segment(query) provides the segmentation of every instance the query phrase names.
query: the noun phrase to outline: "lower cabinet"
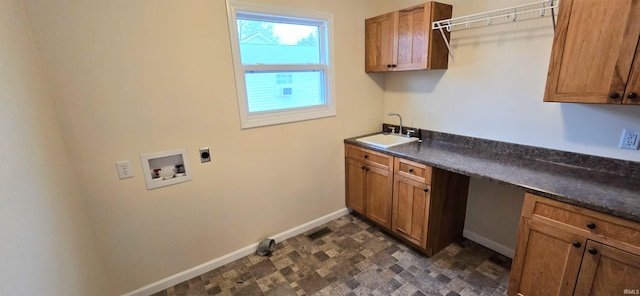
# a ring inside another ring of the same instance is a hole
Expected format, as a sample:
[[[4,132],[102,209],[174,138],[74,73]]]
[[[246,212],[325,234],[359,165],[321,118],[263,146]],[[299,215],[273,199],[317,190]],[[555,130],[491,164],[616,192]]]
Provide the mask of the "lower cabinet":
[[[419,182],[399,175],[395,175],[394,183],[392,231],[406,240],[422,248],[426,248],[427,233],[429,217],[430,187],[424,183]]]
[[[517,248],[519,252],[516,256],[520,262],[516,262],[515,257],[511,271],[511,281],[509,287],[510,295],[539,295],[543,296],[554,295],[572,295],[586,242],[585,238],[570,232],[528,219],[521,218]],[[518,280],[514,281],[517,274],[519,276]]]
[[[379,168],[372,167],[366,169],[366,216],[375,222],[386,228],[391,228],[391,219],[392,201],[389,197],[392,192],[392,173]]]
[[[517,242],[516,251],[511,271],[508,295],[614,295],[637,294],[640,288],[640,227],[637,223],[529,194],[526,194]]]
[[[346,187],[346,206],[363,215],[387,229],[391,229],[392,193],[393,178],[392,165],[392,157],[381,153],[353,146],[348,146],[346,150],[347,159],[345,163]]]
[[[346,159],[345,173],[346,179],[346,206],[359,213],[365,213],[366,191],[366,167],[364,163],[350,159]]]
[[[346,206],[379,225],[406,242],[423,251],[426,255],[431,256],[452,243],[461,239],[463,229],[469,178],[446,171],[432,168],[423,164],[392,156],[368,149],[346,144],[345,148],[346,192]]]
[[[626,252],[610,246],[593,241],[588,241],[580,270],[575,289],[574,295],[614,295],[627,294],[640,294],[640,255]]]

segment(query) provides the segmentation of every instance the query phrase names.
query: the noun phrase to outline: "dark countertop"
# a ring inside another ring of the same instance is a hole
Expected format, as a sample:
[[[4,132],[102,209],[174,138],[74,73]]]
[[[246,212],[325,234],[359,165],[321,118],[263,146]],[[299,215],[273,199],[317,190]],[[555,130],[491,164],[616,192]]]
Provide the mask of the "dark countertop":
[[[401,157],[434,167],[473,177],[518,187],[528,192],[538,195],[634,221],[640,222],[640,179],[635,176],[628,177],[586,168],[540,159],[527,158],[521,155],[505,153],[499,150],[482,150],[450,142],[428,139],[421,143],[415,142],[384,149],[356,141],[358,137],[345,139],[344,143],[355,145],[388,154]],[[546,149],[536,148],[538,152]],[[495,142],[504,146],[504,142]],[[633,170],[638,163],[629,163],[634,165]]]

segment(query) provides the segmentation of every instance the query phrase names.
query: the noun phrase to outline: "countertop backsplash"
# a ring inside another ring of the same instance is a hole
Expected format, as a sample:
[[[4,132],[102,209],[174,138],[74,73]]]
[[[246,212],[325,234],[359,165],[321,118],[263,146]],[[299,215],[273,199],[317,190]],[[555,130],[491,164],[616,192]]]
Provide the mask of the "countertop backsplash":
[[[417,131],[421,130],[423,142],[432,141],[444,142],[469,148],[522,157],[531,159],[587,169],[628,178],[640,179],[640,162],[636,162],[609,158],[591,155],[558,150],[491,140],[438,132],[410,127],[403,127],[403,133],[406,134],[406,130],[412,129]],[[396,131],[400,126],[383,123],[382,130],[385,132],[389,131],[388,127],[395,127]]]

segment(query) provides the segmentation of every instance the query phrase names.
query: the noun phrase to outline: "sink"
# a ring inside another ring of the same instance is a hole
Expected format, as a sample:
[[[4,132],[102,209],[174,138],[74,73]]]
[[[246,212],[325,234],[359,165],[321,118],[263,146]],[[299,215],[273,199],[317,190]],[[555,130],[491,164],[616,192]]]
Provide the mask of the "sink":
[[[356,139],[357,141],[383,148],[387,148],[411,142],[418,141],[418,138],[413,137],[409,138],[408,137],[391,134],[378,134],[374,135]]]

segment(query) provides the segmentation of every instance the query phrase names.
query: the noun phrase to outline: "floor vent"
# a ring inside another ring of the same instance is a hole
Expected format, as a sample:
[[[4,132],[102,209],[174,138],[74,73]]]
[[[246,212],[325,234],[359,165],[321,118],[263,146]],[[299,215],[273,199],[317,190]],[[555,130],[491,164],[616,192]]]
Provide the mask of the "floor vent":
[[[331,233],[331,230],[325,227],[324,227],[306,236],[310,239],[313,240],[315,240],[328,234]]]

